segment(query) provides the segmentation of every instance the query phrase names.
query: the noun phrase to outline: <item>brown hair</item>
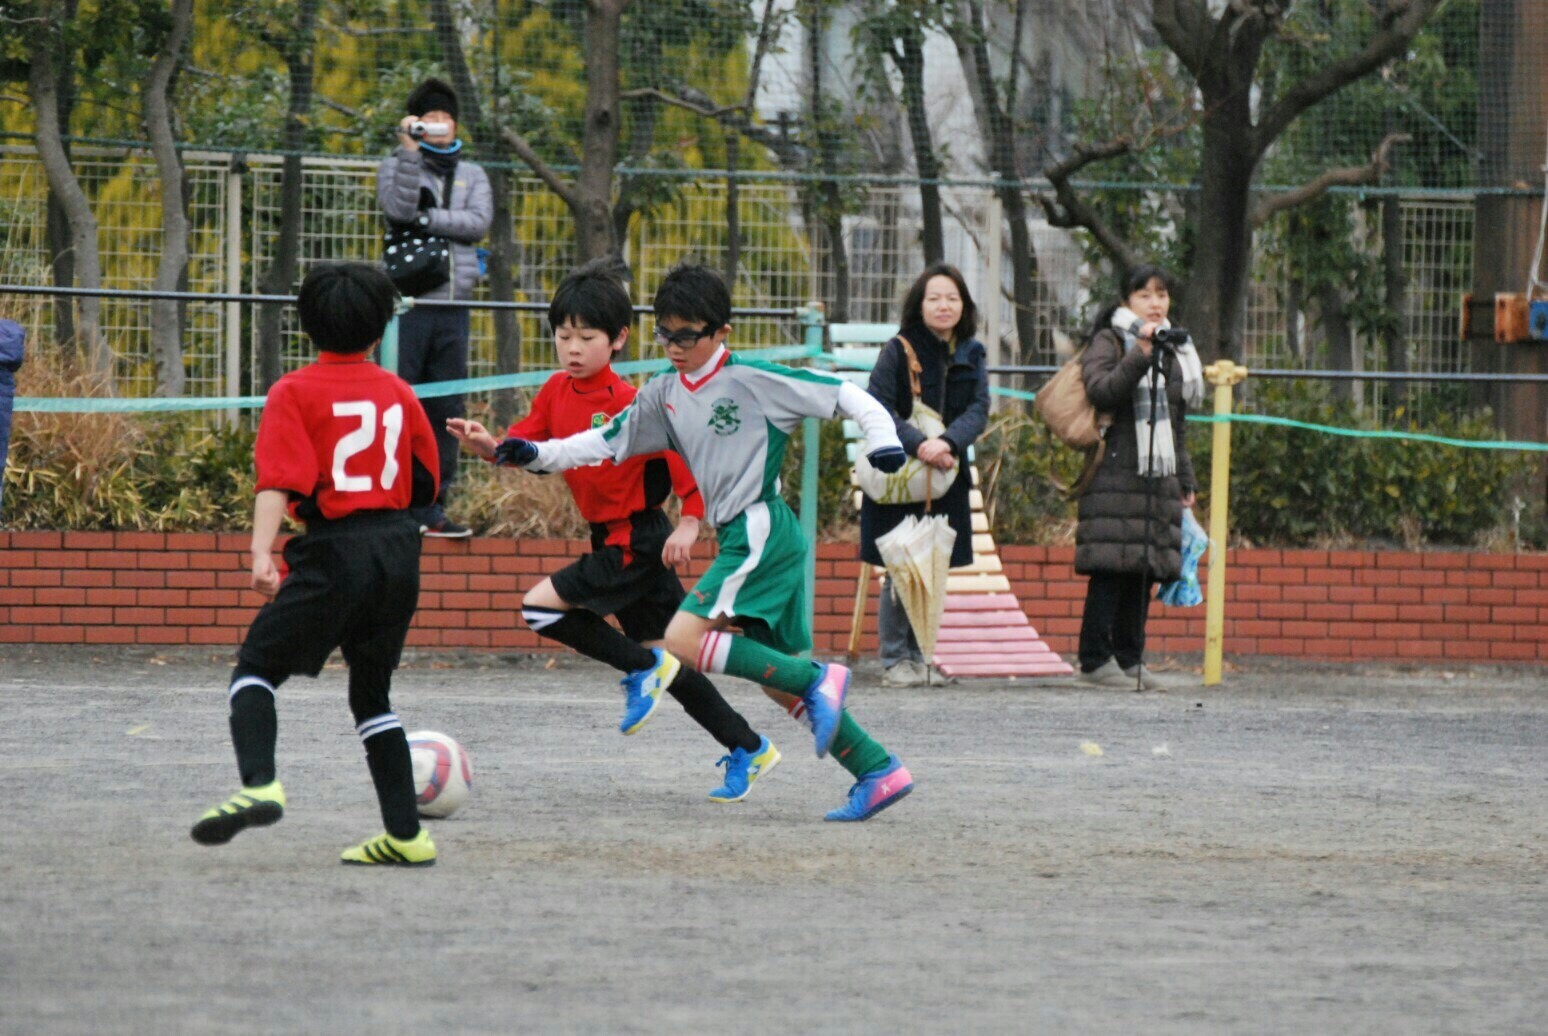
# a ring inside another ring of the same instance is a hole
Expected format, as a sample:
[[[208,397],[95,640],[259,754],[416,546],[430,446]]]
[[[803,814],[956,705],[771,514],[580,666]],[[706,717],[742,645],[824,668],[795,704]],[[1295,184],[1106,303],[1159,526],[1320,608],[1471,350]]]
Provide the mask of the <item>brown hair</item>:
[[[919,276],[904,296],[900,321],[900,330],[924,326],[922,306],[928,282],[935,276],[945,276],[954,282],[962,299],[963,306],[961,315],[952,336],[957,342],[969,340],[975,335],[977,328],[977,315],[976,306],[960,271],[951,264],[940,262],[929,265]]]

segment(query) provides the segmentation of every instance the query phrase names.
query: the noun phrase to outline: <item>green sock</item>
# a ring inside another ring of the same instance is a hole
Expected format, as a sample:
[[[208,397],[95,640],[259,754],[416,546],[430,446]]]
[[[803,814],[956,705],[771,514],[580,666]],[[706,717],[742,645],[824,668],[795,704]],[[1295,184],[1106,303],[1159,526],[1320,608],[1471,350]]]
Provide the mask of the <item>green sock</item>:
[[[799,696],[804,695],[817,671],[812,662],[781,653],[743,636],[732,636],[724,667],[726,673],[737,676]]]
[[[890,754],[886,748],[876,741],[855,721],[846,708],[842,714],[839,728],[829,753],[847,770],[858,779],[866,774],[885,767],[889,762]]]

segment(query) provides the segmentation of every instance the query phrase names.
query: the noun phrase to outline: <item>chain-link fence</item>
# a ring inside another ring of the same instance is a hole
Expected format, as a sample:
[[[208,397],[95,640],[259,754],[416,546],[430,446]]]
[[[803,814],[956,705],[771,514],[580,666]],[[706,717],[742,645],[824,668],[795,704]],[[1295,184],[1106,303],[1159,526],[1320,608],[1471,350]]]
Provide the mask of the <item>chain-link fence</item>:
[[[1039,337],[1031,351],[1019,349],[1005,220],[992,190],[954,186],[944,191],[947,258],[962,268],[982,308],[985,340],[999,341],[1005,362],[1052,363],[1054,331],[1076,338],[1099,288],[1088,257],[1075,237],[1037,221],[1030,228],[1039,266],[1032,315]],[[189,290],[256,289],[277,240],[280,158],[192,153],[186,167],[193,231]],[[1405,306],[1402,329],[1410,371],[1466,371],[1469,358],[1459,339],[1457,305],[1472,276],[1472,201],[1421,197],[1401,201]],[[737,306],[791,308],[833,298],[833,274],[824,271],[825,241],[805,220],[799,188],[780,182],[742,182],[736,186],[739,242],[734,299]],[[896,322],[901,295],[922,266],[915,187],[873,186],[843,223],[849,267],[849,319],[859,321]],[[106,288],[146,288],[152,284],[160,236],[154,165],[144,156],[77,148],[75,164],[98,213]],[[687,257],[724,269],[728,250],[727,184],[712,180],[676,185],[672,199],[634,222],[625,246],[636,300],[647,303],[666,271]],[[323,259],[378,259],[383,225],[374,197],[375,161],[307,159],[304,168],[301,268]],[[1312,301],[1298,297],[1282,263],[1255,263],[1243,360],[1250,365],[1318,367],[1328,360]],[[25,147],[0,148],[0,275],[13,282],[47,284],[46,185],[34,153]],[[217,395],[252,389],[257,325],[243,306],[188,305],[184,346],[190,395]],[[512,186],[518,295],[540,302],[573,264],[568,215],[561,202],[535,178],[516,178]],[[104,328],[117,356],[120,391],[147,395],[154,386],[148,302],[112,299],[104,303]],[[798,333],[790,323],[763,317],[739,323],[734,339],[747,346],[790,344]],[[552,363],[546,326],[537,314],[518,316],[524,366],[543,369]],[[473,375],[495,374],[492,317],[484,310],[474,314]],[[1355,369],[1384,370],[1384,345],[1369,334],[1355,334]],[[293,325],[287,329],[286,364],[299,363],[309,353]],[[649,320],[642,320],[634,338],[652,356]],[[990,305],[986,287],[998,275],[997,304]]]

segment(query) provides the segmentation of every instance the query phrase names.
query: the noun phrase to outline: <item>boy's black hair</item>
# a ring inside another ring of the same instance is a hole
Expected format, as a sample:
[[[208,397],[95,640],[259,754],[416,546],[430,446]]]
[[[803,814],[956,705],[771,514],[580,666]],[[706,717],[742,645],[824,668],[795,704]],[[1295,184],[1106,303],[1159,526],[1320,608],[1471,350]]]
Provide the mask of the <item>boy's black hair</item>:
[[[606,260],[594,260],[585,264],[564,278],[552,296],[548,312],[549,328],[556,330],[568,321],[604,332],[611,341],[631,325],[633,313],[631,301],[622,284],[612,273],[614,265]]]
[[[358,262],[326,262],[313,267],[306,276],[299,291],[298,308],[301,326],[319,350],[343,353],[361,353],[381,339],[394,310],[398,294],[388,276],[378,267]]]
[[[702,265],[682,264],[670,271],[662,282],[654,297],[654,311],[658,320],[669,317],[674,317],[687,322],[704,324],[707,333],[711,333],[730,323],[732,306],[730,293],[721,277],[714,271]]]

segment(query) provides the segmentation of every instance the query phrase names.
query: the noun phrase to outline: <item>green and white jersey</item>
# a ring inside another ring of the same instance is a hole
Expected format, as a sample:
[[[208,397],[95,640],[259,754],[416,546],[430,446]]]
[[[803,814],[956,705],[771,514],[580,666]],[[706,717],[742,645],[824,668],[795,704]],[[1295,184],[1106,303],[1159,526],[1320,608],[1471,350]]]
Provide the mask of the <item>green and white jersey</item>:
[[[866,452],[888,445],[900,446],[891,414],[862,389],[833,375],[737,357],[728,351],[697,381],[675,371],[660,374],[645,385],[632,404],[602,428],[536,444],[540,453],[530,470],[555,471],[669,449],[676,451],[686,462],[706,503],[706,520],[715,527],[723,526],[755,503],[771,501],[779,496],[779,477],[788,438],[804,418],[828,419],[840,415],[856,420],[866,434]]]

